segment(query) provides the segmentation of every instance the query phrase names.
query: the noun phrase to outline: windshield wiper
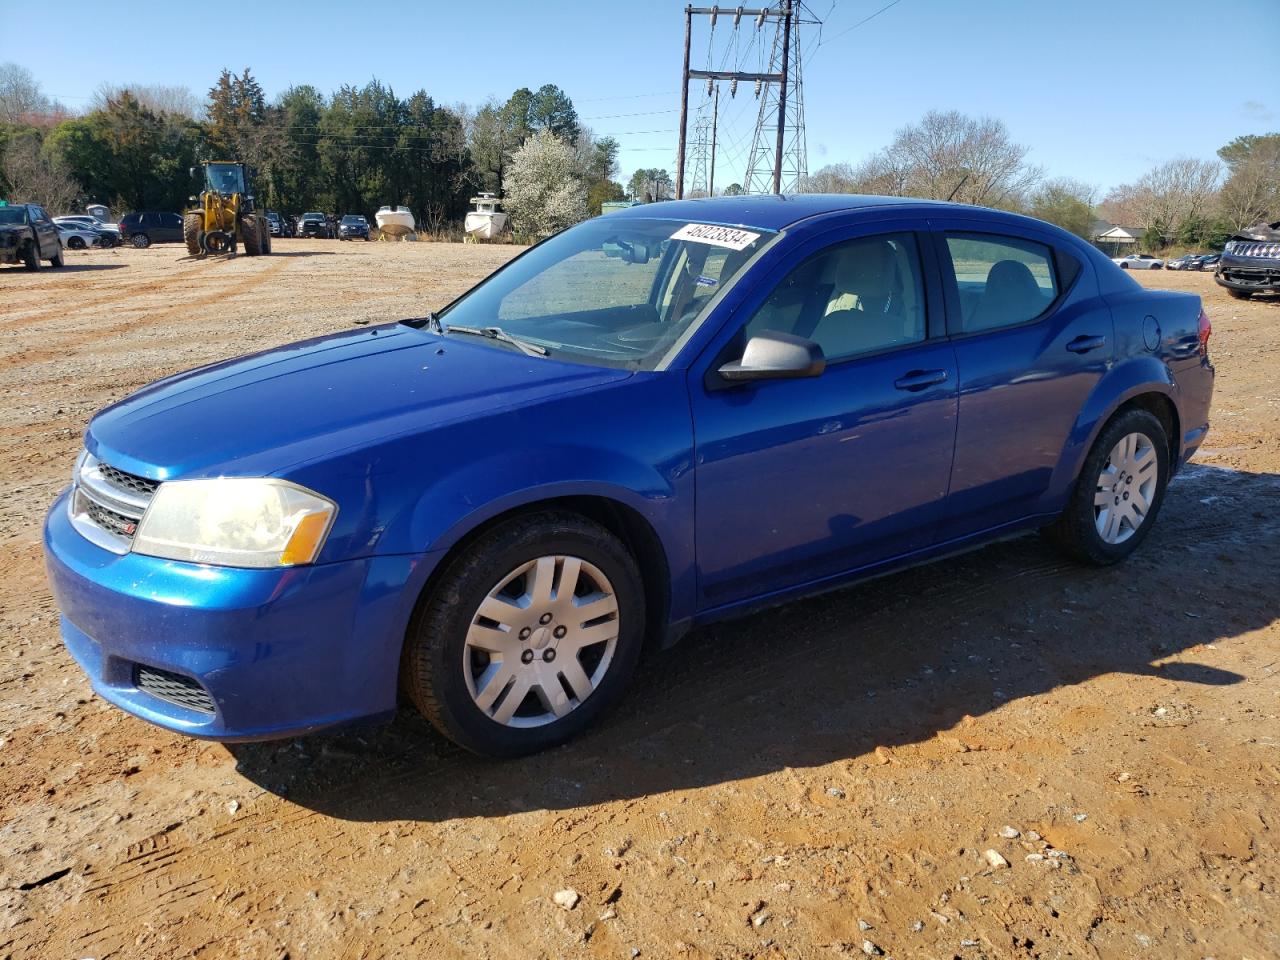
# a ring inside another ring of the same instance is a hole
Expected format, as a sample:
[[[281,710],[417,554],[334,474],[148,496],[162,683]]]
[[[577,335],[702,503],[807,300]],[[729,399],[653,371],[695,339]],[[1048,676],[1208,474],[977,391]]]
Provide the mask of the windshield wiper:
[[[483,337],[515,346],[527,355],[545,357],[549,355],[548,349],[540,345],[518,338],[507,333],[497,326],[476,327],[451,324],[445,326],[436,318],[435,323],[442,326],[442,332],[446,334],[455,332]]]

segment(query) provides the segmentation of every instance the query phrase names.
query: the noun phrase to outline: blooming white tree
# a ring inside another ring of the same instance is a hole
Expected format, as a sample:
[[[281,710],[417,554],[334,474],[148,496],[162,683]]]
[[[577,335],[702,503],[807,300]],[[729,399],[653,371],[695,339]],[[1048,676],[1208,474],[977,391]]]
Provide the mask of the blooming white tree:
[[[544,129],[530,137],[513,155],[503,183],[504,195],[503,203],[513,222],[513,228],[519,233],[534,236],[547,236],[585,219],[588,215],[586,187],[581,175],[579,159],[574,147],[554,135],[550,130]]]

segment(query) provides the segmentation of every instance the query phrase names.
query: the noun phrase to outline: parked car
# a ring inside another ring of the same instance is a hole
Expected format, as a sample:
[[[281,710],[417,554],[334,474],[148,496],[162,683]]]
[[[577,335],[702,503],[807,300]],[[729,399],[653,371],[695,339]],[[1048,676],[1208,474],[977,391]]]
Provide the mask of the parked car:
[[[1202,255],[1198,254],[1186,254],[1179,257],[1166,261],[1164,265],[1165,269],[1174,270],[1184,270],[1193,269],[1193,264],[1199,260]]]
[[[348,214],[343,217],[338,228],[338,240],[352,240],[360,238],[366,241],[370,240],[370,227],[365,217],[361,215]]]
[[[327,239],[332,238],[329,221],[323,213],[310,212],[304,214],[299,223],[299,236],[306,238],[322,238]]]
[[[145,248],[153,243],[184,242],[183,231],[183,217],[177,213],[147,211],[124,214],[119,224],[119,230],[122,240],[139,248]]]
[[[1162,260],[1149,254],[1132,254],[1122,257],[1112,258],[1112,261],[1123,269],[1161,269],[1164,265]]]
[[[1216,269],[1215,281],[1226,289],[1229,295],[1237,299],[1247,299],[1258,292],[1280,292],[1280,221],[1272,223],[1262,223],[1238,232],[1226,245]]]
[[[268,223],[270,235],[273,237],[280,237],[284,235],[284,222],[282,216],[278,213],[274,211],[267,211],[265,215]]]
[[[61,242],[65,248],[73,250],[82,250],[103,245],[103,236],[101,232],[84,224],[61,222],[54,220]]]
[[[1199,271],[1214,271],[1221,259],[1221,254],[1210,254],[1199,257],[1188,269]]]
[[[621,694],[645,646],[665,647],[695,626],[1040,527],[1070,555],[1095,566],[1121,562],[1151,533],[1169,480],[1205,439],[1213,381],[1209,322],[1196,295],[1144,289],[1089,244],[1043,221],[967,206],[865,196],[724,197],[639,206],[586,221],[533,247],[435,315],[323,337],[168,378],[96,414],[71,479],[48,513],[43,540],[65,641],[103,698],[168,729],[215,739],[270,739],[393,714],[400,689],[445,735],[475,752],[515,756],[559,744],[594,722]]]
[[[97,231],[101,237],[101,245],[107,247],[119,245],[121,241],[119,228],[117,224],[104,222],[87,215],[67,215],[53,218],[55,223],[60,224],[67,223],[89,228]]]
[[[35,204],[18,204],[0,207],[0,264],[22,263],[28,270],[38,270],[45,259],[54,267],[62,267],[64,263],[64,252],[58,229],[42,206]]]

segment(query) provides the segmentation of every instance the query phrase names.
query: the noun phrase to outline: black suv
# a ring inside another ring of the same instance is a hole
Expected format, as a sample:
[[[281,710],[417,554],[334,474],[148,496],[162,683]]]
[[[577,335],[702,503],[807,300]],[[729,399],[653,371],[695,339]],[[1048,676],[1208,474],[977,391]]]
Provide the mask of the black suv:
[[[122,243],[129,243],[138,248],[145,248],[153,243],[174,242],[184,242],[183,231],[183,218],[179,213],[157,212],[132,212],[124,215],[119,224],[119,229]]]
[[[1216,282],[1226,288],[1230,296],[1239,299],[1247,299],[1257,292],[1280,292],[1280,221],[1268,224],[1264,223],[1241,230],[1226,244],[1215,275]]]
[[[47,260],[55,267],[62,267],[64,263],[62,243],[57,228],[43,207],[34,203],[0,207],[0,263],[11,264],[22,262],[28,271],[40,269],[42,260]]]
[[[348,214],[343,217],[338,228],[338,240],[353,240],[359,238],[370,241],[370,230],[369,225],[365,217],[361,215]]]
[[[333,235],[329,221],[323,213],[309,212],[304,214],[298,224],[298,236],[305,238],[318,238],[331,239]]]

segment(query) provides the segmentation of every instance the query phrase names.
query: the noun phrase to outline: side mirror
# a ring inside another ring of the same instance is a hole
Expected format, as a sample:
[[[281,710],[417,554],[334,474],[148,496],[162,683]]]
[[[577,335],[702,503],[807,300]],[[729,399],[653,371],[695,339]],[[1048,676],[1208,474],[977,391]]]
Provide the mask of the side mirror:
[[[718,372],[723,379],[734,382],[769,379],[782,379],[816,377],[825,371],[825,357],[820,346],[812,340],[790,334],[766,330],[749,339],[741,359],[721,365]]]

